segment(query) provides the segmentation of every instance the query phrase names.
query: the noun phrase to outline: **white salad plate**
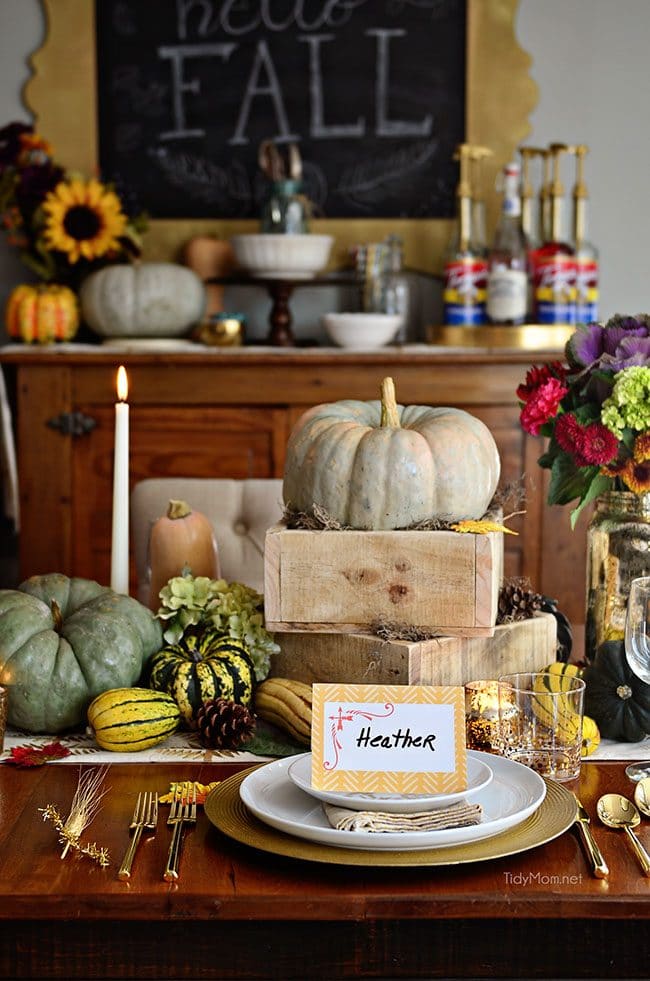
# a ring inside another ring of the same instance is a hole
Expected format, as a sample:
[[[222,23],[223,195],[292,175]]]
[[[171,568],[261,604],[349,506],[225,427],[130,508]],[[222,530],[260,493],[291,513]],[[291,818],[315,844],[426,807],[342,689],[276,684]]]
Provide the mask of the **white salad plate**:
[[[329,791],[312,788],[311,779],[312,753],[307,753],[294,758],[288,769],[288,775],[295,785],[308,794],[318,799],[338,806],[361,810],[394,813],[412,813],[444,807],[456,801],[470,798],[489,785],[493,777],[492,769],[482,757],[489,755],[470,750],[467,754],[467,789],[457,792],[432,795],[409,795]]]
[[[540,807],[546,794],[546,784],[540,776],[528,767],[507,759],[487,754],[478,754],[487,758],[494,777],[488,786],[474,795],[473,803],[481,803],[484,818],[480,824],[467,827],[443,829],[435,831],[373,833],[365,831],[340,831],[331,827],[325,815],[322,802],[297,787],[287,773],[296,757],[280,759],[256,769],[243,779],[239,789],[241,802],[262,822],[285,833],[314,842],[347,848],[370,850],[415,850],[456,845],[480,840],[494,836],[522,822]]]

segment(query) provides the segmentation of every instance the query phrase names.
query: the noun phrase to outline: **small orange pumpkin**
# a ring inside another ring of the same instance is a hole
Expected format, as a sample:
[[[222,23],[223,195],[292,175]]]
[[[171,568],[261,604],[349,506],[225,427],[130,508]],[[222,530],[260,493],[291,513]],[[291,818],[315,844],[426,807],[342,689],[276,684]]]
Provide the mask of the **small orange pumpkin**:
[[[159,597],[160,591],[170,579],[182,575],[184,568],[189,568],[194,577],[205,576],[211,579],[219,579],[220,567],[217,545],[212,524],[208,518],[200,512],[192,509],[186,502],[172,499],[169,503],[167,514],[157,519],[151,529],[149,541],[149,562],[151,573],[149,599],[150,610],[157,611],[161,605]]]
[[[46,285],[42,284],[34,285],[21,284],[12,291],[6,305],[5,321],[8,334],[13,338],[19,338],[28,343],[36,342],[46,344],[56,341],[70,341],[75,335],[79,326],[79,306],[75,293],[68,287],[54,284]]]

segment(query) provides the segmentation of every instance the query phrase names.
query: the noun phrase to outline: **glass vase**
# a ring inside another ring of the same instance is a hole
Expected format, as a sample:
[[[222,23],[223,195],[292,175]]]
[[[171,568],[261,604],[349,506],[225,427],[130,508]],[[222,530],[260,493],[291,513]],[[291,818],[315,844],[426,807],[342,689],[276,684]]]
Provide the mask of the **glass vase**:
[[[650,575],[650,493],[638,495],[630,492],[615,491],[598,497],[587,532],[585,653],[587,661],[592,661],[600,645],[607,640],[623,640],[627,603],[631,581],[635,578]]]
[[[300,182],[291,180],[283,180],[272,183],[270,194],[263,207],[261,217],[261,232],[267,234],[304,234],[309,232],[309,207]]]

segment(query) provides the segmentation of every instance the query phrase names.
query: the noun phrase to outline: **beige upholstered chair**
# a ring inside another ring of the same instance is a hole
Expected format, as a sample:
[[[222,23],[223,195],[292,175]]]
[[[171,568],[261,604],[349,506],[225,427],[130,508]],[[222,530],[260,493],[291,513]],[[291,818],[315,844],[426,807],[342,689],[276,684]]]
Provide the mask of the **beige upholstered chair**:
[[[282,479],[231,479],[177,478],[147,478],[135,485],[131,497],[131,528],[138,587],[137,598],[146,605],[148,596],[147,547],[151,523],[166,512],[169,500],[173,498],[184,500],[194,509],[203,513],[213,524],[218,547],[222,576],[229,581],[239,581],[263,593],[264,579],[263,554],[266,529],[276,523],[282,515]]]

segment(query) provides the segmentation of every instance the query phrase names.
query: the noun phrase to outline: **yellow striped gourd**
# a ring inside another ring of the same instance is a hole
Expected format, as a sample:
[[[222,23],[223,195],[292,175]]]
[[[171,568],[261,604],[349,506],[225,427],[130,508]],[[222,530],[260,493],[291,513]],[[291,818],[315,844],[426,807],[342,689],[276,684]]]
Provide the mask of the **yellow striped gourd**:
[[[245,646],[240,642],[224,636],[217,630],[208,629],[198,634],[186,633],[179,644],[164,647],[151,658],[149,681],[151,688],[171,695],[179,707],[184,722],[191,728],[196,728],[196,714],[204,702],[219,697],[247,706],[251,703],[255,679],[253,662]]]
[[[180,723],[180,711],[173,698],[166,694],[146,688],[119,688],[105,691],[92,701],[87,711],[88,721],[93,730],[96,742],[103,749],[115,752],[135,752],[153,747],[163,741],[177,729]]]
[[[561,662],[553,662],[545,667],[535,678],[533,689],[536,694],[532,702],[534,713],[539,720],[563,739],[573,739],[580,727],[580,718],[574,707],[574,682],[581,677],[582,671],[577,665]]]

